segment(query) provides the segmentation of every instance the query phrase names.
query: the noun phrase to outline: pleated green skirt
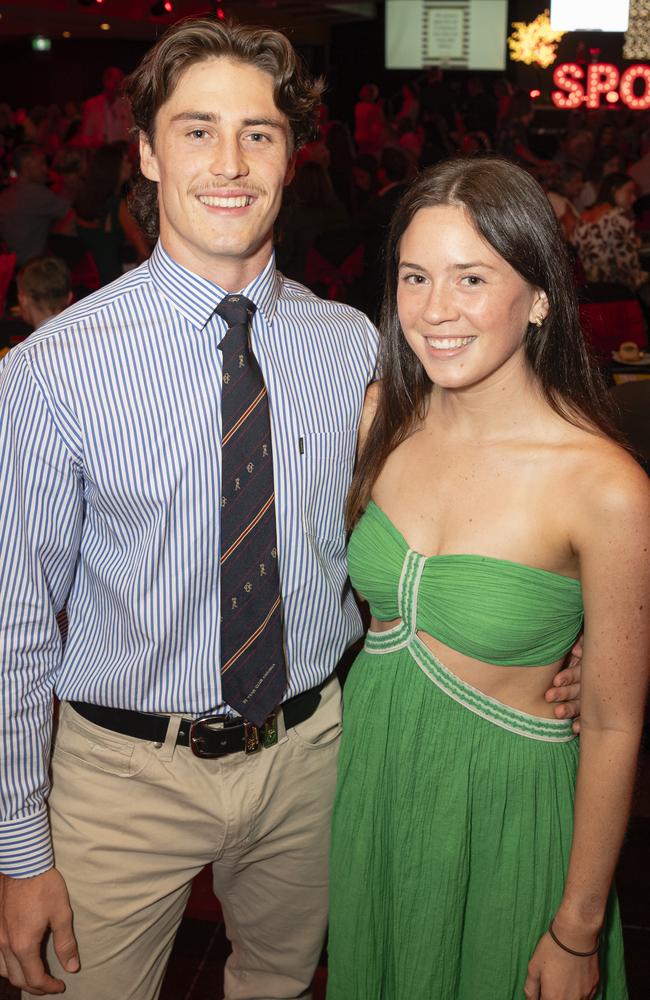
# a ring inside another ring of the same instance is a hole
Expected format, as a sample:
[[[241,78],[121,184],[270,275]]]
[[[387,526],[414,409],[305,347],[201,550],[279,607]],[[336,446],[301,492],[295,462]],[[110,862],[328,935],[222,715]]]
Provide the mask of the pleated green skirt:
[[[352,668],[345,690],[344,732],[339,760],[339,782],[334,814],[331,871],[328,1000],[522,1000],[528,962],[561,901],[570,852],[578,741],[571,738],[570,723],[538,719],[502,705],[460,681],[442,666],[418,638],[396,651],[371,636]],[[601,981],[597,998],[627,1000],[620,919],[612,893],[600,954]]]

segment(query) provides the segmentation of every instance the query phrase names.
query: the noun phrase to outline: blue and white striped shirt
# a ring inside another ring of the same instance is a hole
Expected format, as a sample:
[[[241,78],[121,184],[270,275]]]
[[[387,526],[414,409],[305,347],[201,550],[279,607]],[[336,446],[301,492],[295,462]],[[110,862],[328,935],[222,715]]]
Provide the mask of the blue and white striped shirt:
[[[6,356],[0,378],[0,629],[2,656],[0,667],[0,871],[19,877],[39,874],[53,864],[46,808],[52,696],[138,710],[199,716],[222,709],[219,669],[219,562],[221,341],[226,325],[213,311],[225,291],[173,262],[159,243],[148,262],[53,319]],[[365,316],[348,306],[324,301],[276,272],[273,260],[243,292],[258,306],[252,324],[252,342],[269,390],[273,438],[279,564],[285,623],[290,697],[325,680],[347,646],[361,634],[360,622],[348,583],[342,510],[354,462],[356,431],[366,387],[374,374],[377,334]],[[66,604],[70,623],[63,653],[55,615]]]

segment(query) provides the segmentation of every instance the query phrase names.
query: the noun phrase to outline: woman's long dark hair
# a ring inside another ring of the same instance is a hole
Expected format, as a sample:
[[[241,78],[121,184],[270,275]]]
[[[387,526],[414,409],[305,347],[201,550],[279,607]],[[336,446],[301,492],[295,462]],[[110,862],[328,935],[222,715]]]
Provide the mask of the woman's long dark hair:
[[[590,354],[580,326],[572,269],[554,213],[541,187],[526,171],[508,161],[491,156],[474,159],[448,160],[421,173],[406,192],[393,215],[387,243],[385,293],[380,316],[380,367],[382,382],[378,405],[356,468],[347,502],[347,524],[352,527],[366,506],[375,481],[390,453],[411,434],[424,417],[431,384],[422,364],[410,348],[400,326],[397,309],[397,276],[401,238],[419,209],[451,204],[465,208],[478,233],[530,286],[545,291],[550,307],[541,328],[529,323],[524,338],[525,358],[551,408],[570,423],[621,441],[610,396]]]

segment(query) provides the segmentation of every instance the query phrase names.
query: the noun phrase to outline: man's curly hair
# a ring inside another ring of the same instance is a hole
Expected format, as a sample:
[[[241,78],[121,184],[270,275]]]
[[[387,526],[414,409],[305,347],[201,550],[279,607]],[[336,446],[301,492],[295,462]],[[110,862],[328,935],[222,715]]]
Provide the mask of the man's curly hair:
[[[135,128],[154,148],[155,138],[155,121],[158,110],[168,100],[184,72],[194,64],[215,57],[223,57],[253,66],[269,74],[274,83],[274,98],[277,108],[287,116],[291,129],[293,150],[298,149],[315,135],[317,110],[324,86],[322,79],[313,79],[308,73],[287,37],[275,30],[208,18],[188,18],[170,27],[145,56],[135,71],[125,80],[124,91],[131,104]],[[129,198],[130,208],[146,235],[155,239],[159,232],[157,184],[138,173]]]

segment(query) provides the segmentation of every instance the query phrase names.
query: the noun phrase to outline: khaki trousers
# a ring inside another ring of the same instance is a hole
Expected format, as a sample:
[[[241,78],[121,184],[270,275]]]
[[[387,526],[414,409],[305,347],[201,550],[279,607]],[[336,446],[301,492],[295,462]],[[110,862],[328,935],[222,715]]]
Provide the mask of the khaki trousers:
[[[225,1000],[267,1000],[307,997],[326,929],[329,831],[341,721],[340,688],[336,678],[323,688],[321,703],[311,718],[281,735],[278,744],[255,755],[234,754],[217,760],[197,759],[188,748],[174,746],[180,717],[172,718],[164,745],[133,740],[91,724],[63,703],[52,761],[52,789],[49,801],[56,865],[68,884],[82,969],[75,976],[62,971],[50,945],[47,954],[52,970],[65,981],[68,1000],[156,1000],[174,939],[189,894],[192,877],[207,863],[212,863],[215,892],[223,908],[226,931],[234,949],[225,966]]]

